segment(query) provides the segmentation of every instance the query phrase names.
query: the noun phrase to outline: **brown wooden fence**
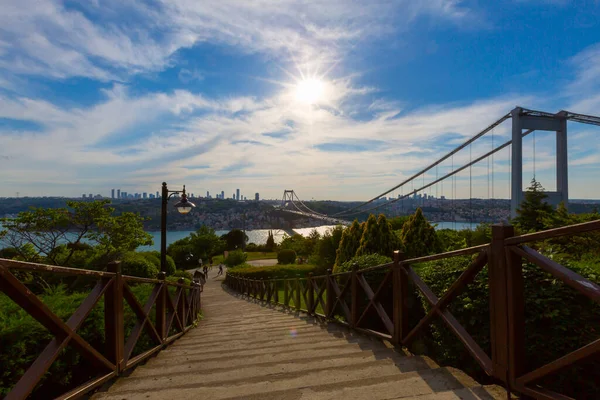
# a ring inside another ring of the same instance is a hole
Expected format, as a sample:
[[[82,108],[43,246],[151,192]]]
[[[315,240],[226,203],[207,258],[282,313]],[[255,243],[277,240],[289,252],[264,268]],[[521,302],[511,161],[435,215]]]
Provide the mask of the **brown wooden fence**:
[[[525,243],[600,230],[600,220],[515,237],[513,226],[497,225],[492,226],[492,243],[484,245],[418,258],[404,259],[400,252],[395,251],[392,263],[366,269],[334,274],[329,270],[327,275],[277,279],[255,280],[228,274],[225,282],[233,290],[264,301],[280,304],[316,316],[323,317],[367,334],[389,340],[398,345],[410,345],[435,318],[440,318],[487,374],[504,383],[507,388],[538,399],[568,399],[568,397],[540,386],[535,381],[600,353],[600,339],[531,371],[525,371],[525,319],[524,288],[522,268],[523,259],[537,266],[595,302],[600,304],[600,286],[562,266],[529,247]],[[487,354],[452,314],[448,306],[487,264],[489,288],[491,354]],[[467,255],[476,255],[470,265],[441,297],[437,296],[412,268],[415,264]],[[408,282],[416,286],[431,307],[414,328],[409,329]],[[379,319],[380,331],[364,327],[365,316],[373,309]],[[377,287],[372,287],[365,276],[378,270],[384,276]],[[386,287],[390,288],[392,307],[380,300]]]
[[[110,263],[106,272],[62,267],[0,259],[0,292],[4,293],[36,320],[51,332],[54,338],[26,371],[5,398],[10,399],[24,399],[32,392],[40,380],[67,345],[72,345],[88,364],[77,367],[92,368],[97,377],[61,396],[60,399],[72,399],[80,396],[147,359],[184,334],[196,323],[201,307],[202,284],[197,280],[186,286],[182,277],[177,283],[166,281],[162,272],[156,280],[122,275],[119,261]],[[70,318],[65,323],[55,314],[13,274],[10,270],[59,274],[69,276],[86,276],[98,280],[92,290]],[[100,353],[76,332],[103,296],[104,303],[105,350]],[[153,289],[145,304],[141,304],[131,290],[130,284],[153,284]],[[148,333],[153,342],[154,347],[132,357],[134,348],[144,330]],[[137,320],[129,336],[125,338],[124,319],[124,301],[133,311]],[[150,318],[153,307],[155,311],[155,323]],[[169,335],[172,329],[178,333]]]

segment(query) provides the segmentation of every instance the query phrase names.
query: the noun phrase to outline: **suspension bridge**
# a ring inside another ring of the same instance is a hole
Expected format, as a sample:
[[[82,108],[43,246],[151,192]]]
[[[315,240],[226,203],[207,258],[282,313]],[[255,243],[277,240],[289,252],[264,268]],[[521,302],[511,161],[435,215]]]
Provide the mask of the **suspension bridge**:
[[[427,199],[452,218],[456,218],[458,206],[467,202],[466,220],[473,221],[474,182],[477,178],[473,174],[473,168],[477,166],[488,167],[484,173],[487,177],[487,192],[484,196],[494,204],[494,200],[501,200],[493,194],[498,191],[497,181],[502,180],[508,182],[506,215],[514,218],[524,196],[523,187],[524,158],[523,151],[523,138],[533,135],[531,159],[534,179],[536,174],[536,131],[546,131],[555,132],[555,187],[554,191],[545,191],[548,203],[556,205],[563,201],[567,207],[569,202],[567,127],[568,122],[600,126],[600,117],[565,111],[552,113],[517,107],[512,110],[430,164],[414,173],[389,189],[372,198],[346,210],[330,214],[321,213],[312,209],[300,199],[294,190],[285,189],[282,201],[282,210],[335,224],[347,225],[355,216],[380,210],[389,210],[392,206],[407,201],[418,199],[424,203]],[[460,197],[457,193],[457,179],[464,181],[460,191],[469,195]],[[493,171],[499,166],[508,176],[503,179],[497,179],[498,172]],[[506,161],[498,161],[498,152],[506,152]],[[450,185],[450,196],[444,190],[444,182]],[[502,140],[507,130],[509,134],[509,140]],[[511,128],[505,126],[509,121],[513,122]],[[468,177],[458,177],[462,173],[468,173]],[[434,188],[436,195],[430,194]],[[395,196],[386,198],[390,193]]]
[[[123,275],[119,261],[108,264],[105,272],[0,259],[0,293],[13,301],[27,317],[31,317],[48,330],[51,339],[25,371],[17,371],[18,379],[8,390],[5,399],[24,399],[33,393],[40,399],[50,396],[35,390],[68,345],[81,359],[76,372],[82,382],[68,392],[51,395],[63,399],[75,399],[99,389],[93,399],[323,399],[407,399],[426,400],[514,398],[510,392],[546,400],[571,399],[550,383],[556,374],[581,362],[595,361],[600,353],[600,339],[532,367],[526,358],[524,261],[542,270],[592,302],[600,303],[600,286],[528,246],[543,240],[600,232],[600,221],[594,221],[515,237],[513,227],[501,224],[492,226],[492,241],[488,244],[408,260],[397,250],[392,262],[362,270],[274,279],[252,279],[227,273],[225,280],[207,279],[197,271],[192,282],[166,280],[163,272],[154,280]],[[517,107],[448,153],[372,199],[331,215],[314,211],[291,190],[285,190],[281,209],[334,223],[343,223],[348,217],[390,206],[451,179],[452,201],[456,201],[456,175],[469,170],[469,201],[473,201],[473,166],[488,158],[488,194],[494,200],[494,155],[508,147],[509,212],[514,216],[523,196],[523,138],[539,130],[556,133],[556,190],[548,193],[553,200],[568,203],[567,122],[600,125],[600,118],[566,111],[547,113]],[[471,358],[495,384],[483,386],[461,371],[440,366],[427,357],[413,355],[406,350],[437,318]],[[57,314],[26,286],[29,275],[40,273],[46,278],[61,275],[90,281],[91,291],[69,318]],[[483,348],[457,319],[450,305],[485,267],[489,296],[485,299],[473,299],[489,305],[489,344]],[[472,255],[471,263],[444,293],[435,293],[419,276],[413,266],[426,262],[453,258]],[[93,317],[101,319],[104,329],[99,338],[83,335],[82,330],[98,303],[104,306]],[[427,304],[424,314],[411,316],[409,283]],[[511,139],[497,145],[495,131],[507,120],[512,120]],[[482,141],[491,148],[473,157],[473,145]],[[470,154],[467,161],[456,156],[467,148]],[[148,285],[147,296],[138,298],[142,285]],[[451,167],[439,173],[441,165],[450,159]],[[400,189],[394,198],[384,197]]]

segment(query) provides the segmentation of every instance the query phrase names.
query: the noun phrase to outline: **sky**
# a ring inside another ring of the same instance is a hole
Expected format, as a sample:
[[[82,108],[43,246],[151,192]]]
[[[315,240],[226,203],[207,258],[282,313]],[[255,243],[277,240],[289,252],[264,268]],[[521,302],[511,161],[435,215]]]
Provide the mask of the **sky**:
[[[184,184],[195,196],[224,191],[228,197],[238,188],[250,199],[259,191],[262,198],[281,198],[285,189],[294,189],[301,199],[366,200],[397,184],[518,106],[554,112],[561,110],[600,115],[600,1],[539,0],[470,1],[450,0],[397,1],[223,0],[104,0],[68,1],[0,0],[0,196],[79,196],[83,193],[109,195],[112,188],[130,192],[156,192],[164,180],[175,190]],[[426,193],[446,197],[506,198],[509,194],[509,152],[504,150],[443,184],[435,185]],[[589,185],[600,176],[600,127],[569,123],[569,181],[571,198],[600,198],[600,185]],[[555,188],[553,132],[539,132],[524,139],[524,186],[535,176],[548,191]],[[509,139],[510,120],[427,175],[389,194],[394,197],[444,174]]]

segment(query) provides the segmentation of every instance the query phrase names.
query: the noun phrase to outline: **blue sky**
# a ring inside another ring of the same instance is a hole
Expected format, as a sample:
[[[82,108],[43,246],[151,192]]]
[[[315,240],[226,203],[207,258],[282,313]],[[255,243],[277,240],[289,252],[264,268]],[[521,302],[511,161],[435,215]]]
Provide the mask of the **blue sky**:
[[[280,197],[284,189],[295,189],[302,199],[364,200],[394,185],[517,106],[555,112],[562,109],[600,115],[600,3],[551,0],[462,1],[454,0],[363,2],[336,0],[323,1],[141,0],[68,1],[0,0],[0,196],[105,194],[115,187],[130,192],[155,192],[165,180],[173,187],[185,184],[195,194],[241,191],[249,197],[259,190],[263,198]],[[600,198],[600,185],[590,185],[600,174],[600,128],[569,124],[570,192],[571,198]],[[486,198],[495,197],[508,196],[508,152],[501,152],[457,177],[456,196],[468,198],[471,175],[473,196]],[[533,159],[533,135],[524,140],[525,183],[535,174],[548,190],[554,189],[554,138],[548,131],[535,135],[536,155]],[[490,134],[420,180],[431,180],[492,147]],[[508,139],[509,122],[493,131],[495,145]],[[433,187],[428,193],[452,197],[451,182]],[[408,192],[408,186],[392,195]]]

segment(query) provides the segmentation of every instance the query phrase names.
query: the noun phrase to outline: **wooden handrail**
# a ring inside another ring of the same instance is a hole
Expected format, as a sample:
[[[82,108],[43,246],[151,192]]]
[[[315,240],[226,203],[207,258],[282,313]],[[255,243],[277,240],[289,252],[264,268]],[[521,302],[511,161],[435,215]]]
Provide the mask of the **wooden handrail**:
[[[196,280],[190,285],[185,285],[182,279],[176,283],[158,279],[122,276],[119,262],[110,263],[107,267],[107,272],[87,270],[0,259],[0,292],[6,295],[53,334],[54,338],[38,356],[7,395],[6,400],[22,399],[28,396],[47,372],[63,349],[69,345],[89,362],[80,364],[82,368],[90,368],[90,375],[97,374],[97,376],[64,394],[61,398],[69,399],[79,397],[148,358],[185,333],[194,325],[200,310],[202,286]],[[53,313],[43,302],[12,274],[11,270],[29,271],[74,276],[90,276],[98,279],[95,286],[69,319],[65,322]],[[104,296],[104,314],[105,348],[101,353],[82,337],[77,332],[94,307]],[[128,282],[153,284],[154,288],[148,300],[142,306],[129,287]],[[132,358],[131,355],[143,329],[148,332],[156,345]],[[129,304],[137,319],[137,323],[129,337],[125,338],[125,330],[123,318],[125,300]],[[174,303],[168,291],[169,286],[176,287],[176,300]],[[156,308],[156,324],[152,323],[150,317],[153,306]],[[168,337],[169,332],[174,323],[177,333]],[[159,308],[159,301],[163,301],[165,306]]]
[[[406,259],[398,252],[394,252],[394,262],[359,270],[348,271],[332,274],[330,269],[326,275],[266,280],[261,282],[273,282],[277,293],[277,282],[283,281],[285,292],[284,306],[289,308],[289,300],[295,292],[297,300],[301,294],[307,304],[306,311],[309,315],[325,318],[329,321],[341,324],[362,333],[391,341],[396,344],[407,346],[432,323],[434,318],[440,318],[487,374],[503,382],[509,390],[515,390],[539,399],[565,399],[565,396],[539,386],[529,386],[532,382],[589,357],[600,354],[600,339],[593,342],[530,372],[524,371],[525,339],[525,294],[523,278],[523,259],[532,263],[596,302],[600,302],[600,286],[528,247],[519,244],[600,230],[600,220],[515,237],[513,227],[505,225],[492,225],[492,243],[421,257]],[[448,307],[487,265],[490,297],[491,356],[486,353],[452,314]],[[474,254],[479,254],[470,265],[439,298],[410,265]],[[409,280],[413,283],[431,307],[424,317],[408,332],[408,310],[407,305]],[[255,291],[245,289],[252,280],[229,274],[226,283],[233,289],[247,292],[249,296],[262,299]],[[371,287],[372,283],[365,279],[365,273],[381,269],[386,273],[376,290]],[[385,332],[380,332],[364,325],[368,312],[378,316]],[[392,311],[391,317],[380,300],[384,288],[389,288],[390,278],[392,285],[391,297]],[[296,282],[296,290],[303,288],[302,294],[294,291],[294,287],[288,292],[289,282]],[[294,307],[297,311],[299,301],[295,300]],[[300,282],[307,281],[305,290]],[[316,311],[321,306],[324,314]],[[341,282],[346,282],[341,289]]]
[[[564,236],[576,235],[593,231],[600,230],[600,220],[586,222],[548,230],[508,238],[503,242],[507,246],[517,245],[529,242],[539,241]]]

